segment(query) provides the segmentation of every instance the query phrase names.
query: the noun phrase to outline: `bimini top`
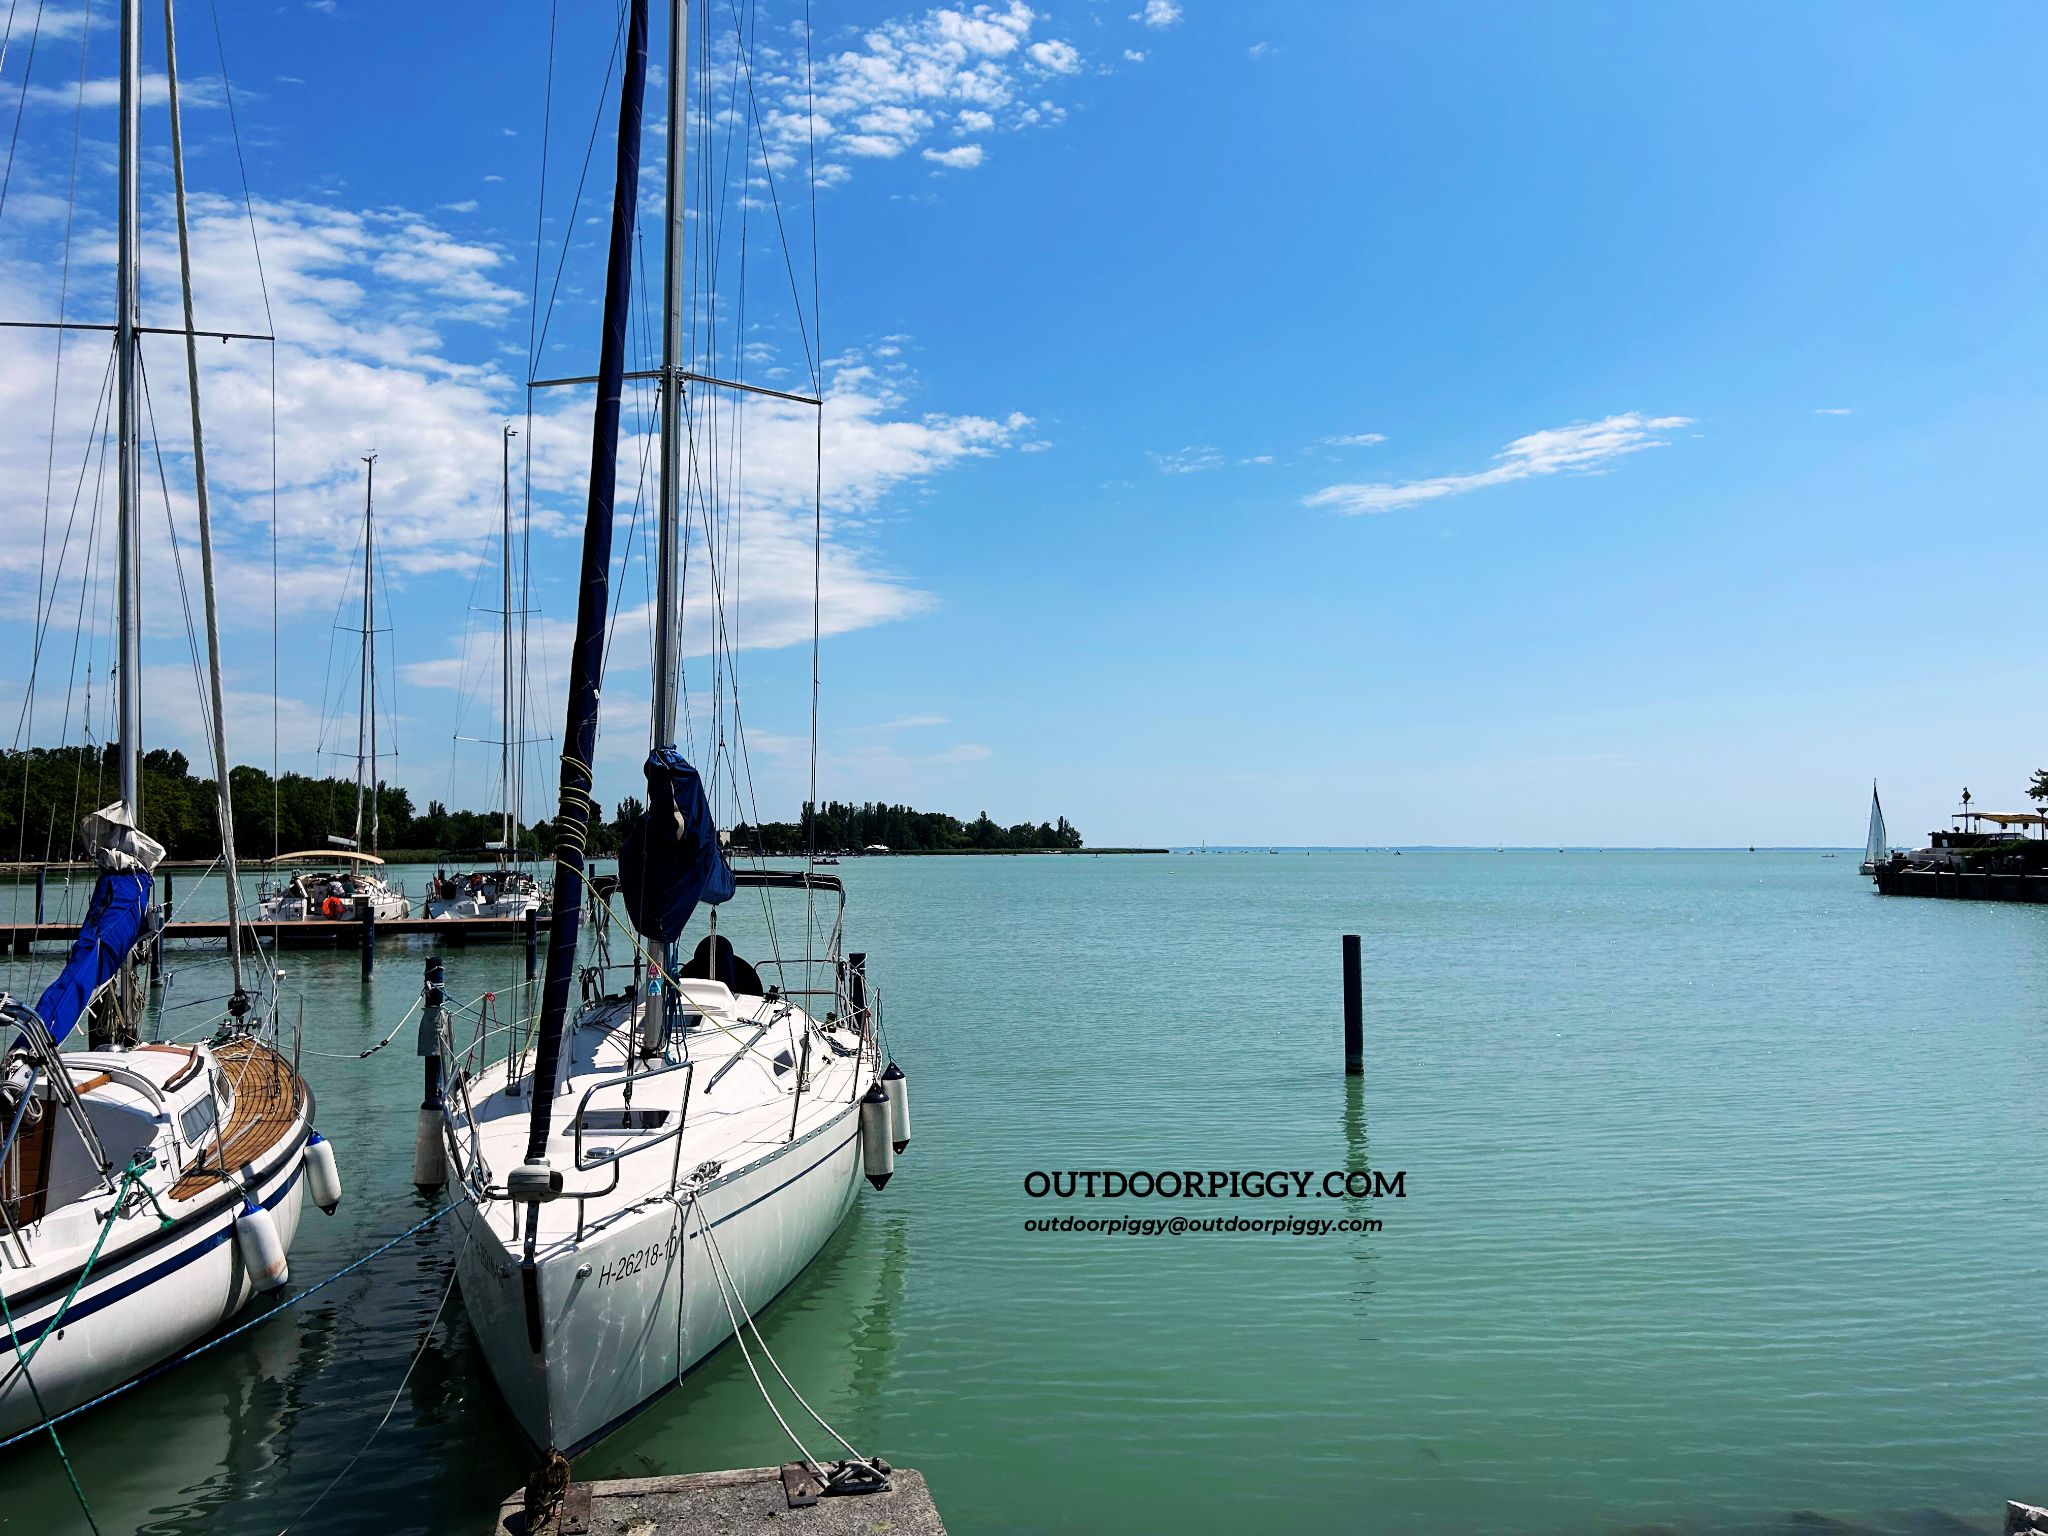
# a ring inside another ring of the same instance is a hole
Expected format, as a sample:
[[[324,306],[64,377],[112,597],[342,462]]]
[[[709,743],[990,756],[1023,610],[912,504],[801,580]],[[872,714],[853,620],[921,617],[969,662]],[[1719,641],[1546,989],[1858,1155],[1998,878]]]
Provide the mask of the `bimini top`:
[[[2048,824],[2048,815],[2033,812],[2011,813],[1996,813],[1969,811],[1960,814],[1965,818],[1992,822],[2002,826]]]
[[[296,861],[321,862],[343,861],[379,865],[385,861],[377,856],[356,851],[331,849],[327,850],[309,850],[277,855],[268,862],[281,863]]]

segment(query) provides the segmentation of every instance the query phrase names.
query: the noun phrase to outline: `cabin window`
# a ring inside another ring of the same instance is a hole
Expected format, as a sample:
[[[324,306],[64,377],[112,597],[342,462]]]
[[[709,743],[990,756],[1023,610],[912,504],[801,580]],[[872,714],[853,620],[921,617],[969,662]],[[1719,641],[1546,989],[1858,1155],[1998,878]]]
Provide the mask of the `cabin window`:
[[[581,1116],[581,1127],[584,1132],[602,1131],[612,1132],[659,1129],[671,1118],[669,1109],[616,1109],[586,1109]]]
[[[216,1103],[211,1095],[202,1095],[179,1113],[180,1132],[187,1145],[198,1148],[212,1135],[216,1117]],[[219,1116],[221,1123],[225,1124],[226,1116],[224,1110]]]

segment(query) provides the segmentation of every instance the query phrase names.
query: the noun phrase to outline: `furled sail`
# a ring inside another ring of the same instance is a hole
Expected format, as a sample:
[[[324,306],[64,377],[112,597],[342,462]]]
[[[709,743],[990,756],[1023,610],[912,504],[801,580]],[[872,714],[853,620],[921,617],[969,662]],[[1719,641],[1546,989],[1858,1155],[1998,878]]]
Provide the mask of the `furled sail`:
[[[545,1163],[584,898],[584,847],[592,806],[590,794],[605,646],[618,442],[631,297],[632,243],[636,220],[647,47],[647,0],[630,0],[627,15],[625,64],[620,97],[616,169],[593,430],[591,464],[575,634],[572,649],[556,837],[551,926],[536,1039],[527,1161]],[[530,1262],[537,1209],[528,1213],[527,1239]]]
[[[36,1008],[53,1041],[62,1042],[102,990],[114,980],[131,951],[151,930],[152,871],[166,850],[136,828],[125,803],[117,802],[84,819],[87,842],[101,868],[88,909],[63,968],[43,992]]]
[[[1887,833],[1877,789],[1874,782],[1866,848],[1866,862],[1875,865],[1883,862],[1889,857]]]
[[[720,904],[733,897],[736,881],[723,853],[701,776],[674,746],[652,750],[645,765],[650,802],[628,832],[620,857],[620,892],[637,932],[668,945],[680,936],[699,903]]]

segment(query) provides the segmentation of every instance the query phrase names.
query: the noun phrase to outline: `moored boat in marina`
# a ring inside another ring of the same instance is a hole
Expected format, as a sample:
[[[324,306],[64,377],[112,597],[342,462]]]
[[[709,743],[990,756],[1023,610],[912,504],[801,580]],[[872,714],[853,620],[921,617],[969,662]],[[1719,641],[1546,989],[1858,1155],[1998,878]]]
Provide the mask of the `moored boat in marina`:
[[[143,1041],[147,991],[137,971],[138,954],[162,929],[153,873],[166,850],[139,828],[142,812],[142,556],[139,482],[143,446],[138,304],[141,30],[139,0],[122,0],[120,52],[119,230],[114,365],[119,446],[116,631],[119,799],[84,819],[84,835],[99,872],[67,959],[33,1004],[0,991],[0,1309],[9,1351],[0,1358],[0,1437],[49,1422],[169,1360],[232,1315],[255,1294],[287,1283],[289,1250],[306,1196],[332,1212],[342,1196],[333,1148],[312,1130],[313,1094],[278,1042],[277,973],[263,966],[260,946],[245,953],[196,351],[175,42],[166,9],[165,53],[205,633],[206,732],[212,757],[226,906],[227,989],[220,1014],[195,1025],[210,1038]],[[62,1049],[83,1024],[89,1049]]]
[[[378,920],[401,919],[411,915],[411,904],[402,887],[393,887],[377,870],[384,860],[373,855],[343,850],[313,850],[277,856],[270,864],[305,866],[278,879],[267,880],[259,890],[258,917],[265,923],[335,922],[358,921],[364,902]]]
[[[600,889],[585,867],[612,557],[611,541],[647,62],[648,0],[630,0],[582,566],[565,727],[546,973],[531,1039],[483,1025],[465,1049],[453,1039],[431,961],[424,1028],[430,1059],[414,1177],[425,1188],[449,1176],[461,1190],[459,1267],[464,1303],[492,1374],[527,1438],[539,1449],[575,1454],[675,1387],[690,1367],[738,1333],[812,1261],[854,1204],[862,1174],[880,1189],[909,1137],[907,1082],[881,1054],[879,997],[868,988],[863,957],[843,953],[845,889],[808,859],[800,871],[732,870],[705,781],[678,748],[685,492],[686,387],[746,391],[691,369],[683,356],[687,7],[668,6],[665,237],[651,739],[645,770],[649,805],[630,823],[617,879]],[[800,953],[787,927],[752,961],[717,931],[717,909],[743,889],[802,908]],[[578,951],[585,904],[615,894],[626,912],[632,955],[609,965],[606,922],[596,965]],[[833,1475],[873,1484],[881,1473],[858,1459]],[[700,910],[704,931],[686,964],[678,945]],[[820,410],[820,399],[780,394]]]

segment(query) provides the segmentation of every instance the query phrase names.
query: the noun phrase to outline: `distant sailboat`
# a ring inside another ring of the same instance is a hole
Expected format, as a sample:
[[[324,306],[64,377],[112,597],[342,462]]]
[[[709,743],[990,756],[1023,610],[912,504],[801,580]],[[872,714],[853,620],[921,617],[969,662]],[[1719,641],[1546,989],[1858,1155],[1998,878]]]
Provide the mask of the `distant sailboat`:
[[[1876,782],[1873,781],[1872,795],[1865,856],[1859,867],[1859,874],[1870,875],[1890,859],[1887,834]]]
[[[363,900],[379,921],[409,918],[411,905],[402,888],[394,888],[374,869],[384,863],[379,854],[381,828],[376,711],[374,484],[375,452],[362,456],[367,468],[363,530],[363,595],[357,731],[355,816],[350,836],[328,835],[329,849],[280,854],[271,863],[295,865],[288,877],[259,886],[259,919],[265,923],[354,919]],[[370,852],[362,852],[365,807],[369,812]]]

